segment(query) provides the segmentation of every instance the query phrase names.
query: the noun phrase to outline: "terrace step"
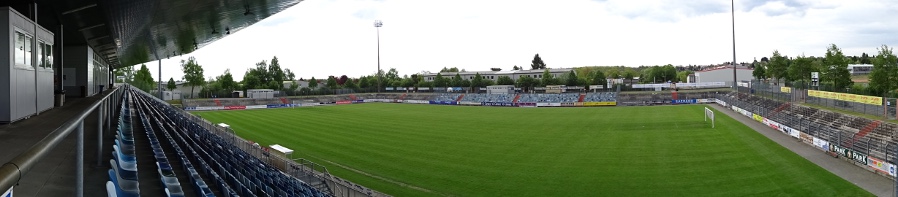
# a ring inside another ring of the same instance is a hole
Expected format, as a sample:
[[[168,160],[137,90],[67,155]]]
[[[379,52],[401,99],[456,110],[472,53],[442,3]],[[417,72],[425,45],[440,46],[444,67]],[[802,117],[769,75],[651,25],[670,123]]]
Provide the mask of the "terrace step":
[[[212,100],[215,102],[216,106],[222,106],[221,101],[217,99]]]
[[[516,94],[516,96],[513,100],[512,102],[515,103],[517,103],[521,96],[520,94]]]
[[[584,94],[580,94],[578,101],[579,102],[584,102],[586,95]]]
[[[287,99],[282,97],[281,99],[280,97],[280,99],[283,105],[284,104],[288,104],[289,103]]]
[[[398,100],[405,100],[405,98],[407,95],[408,94],[404,94],[401,96],[400,97]]]
[[[351,100],[358,100],[356,96],[354,94],[350,94],[349,96]]]
[[[847,143],[846,147],[851,148],[855,142],[856,142],[871,132],[881,124],[881,121],[877,120],[873,122],[872,122],[864,127],[857,133],[854,136],[851,140],[852,141],[847,142]]]
[[[461,94],[455,101],[457,102],[462,100],[464,98],[465,94]]]

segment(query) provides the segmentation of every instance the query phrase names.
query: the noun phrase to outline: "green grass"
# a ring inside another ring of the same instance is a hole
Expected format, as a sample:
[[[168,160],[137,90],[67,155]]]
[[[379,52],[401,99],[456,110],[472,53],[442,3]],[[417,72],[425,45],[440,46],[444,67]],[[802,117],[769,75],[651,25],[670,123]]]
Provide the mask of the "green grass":
[[[295,150],[294,158],[303,157],[326,166],[331,173],[373,189],[396,196],[732,196],[872,196],[868,192],[821,168],[719,112],[715,130],[703,121],[703,105],[635,107],[577,108],[523,108],[477,107],[374,103],[306,108],[232,111],[196,112],[200,116],[216,123],[227,122],[241,137],[266,145],[277,143]],[[392,181],[386,181],[338,167],[335,163]],[[399,185],[394,182],[401,182],[427,191]]]

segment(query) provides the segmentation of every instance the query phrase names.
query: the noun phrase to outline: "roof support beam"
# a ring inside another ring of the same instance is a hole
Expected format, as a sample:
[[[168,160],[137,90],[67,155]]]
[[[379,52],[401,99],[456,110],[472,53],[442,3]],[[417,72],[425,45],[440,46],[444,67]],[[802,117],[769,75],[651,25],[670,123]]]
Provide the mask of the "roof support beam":
[[[84,10],[85,9],[91,8],[96,6],[98,4],[91,4],[89,5],[88,5],[81,7],[66,11],[61,14],[62,15],[70,14],[73,13]]]
[[[88,30],[94,28],[105,26],[105,23],[101,23],[101,24],[91,26],[87,27],[86,27],[79,29],[79,31],[83,31]]]

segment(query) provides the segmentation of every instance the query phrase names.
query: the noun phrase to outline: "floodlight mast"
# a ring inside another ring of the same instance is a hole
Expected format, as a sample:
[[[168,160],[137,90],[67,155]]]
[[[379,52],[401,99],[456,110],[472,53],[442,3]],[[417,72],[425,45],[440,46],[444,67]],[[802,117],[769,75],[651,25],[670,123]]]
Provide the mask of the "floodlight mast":
[[[374,25],[376,27],[377,31],[377,69],[376,73],[378,82],[377,88],[377,92],[381,92],[381,77],[380,70],[381,72],[380,63],[380,48],[379,33],[379,29],[383,24],[381,20],[375,20]]]

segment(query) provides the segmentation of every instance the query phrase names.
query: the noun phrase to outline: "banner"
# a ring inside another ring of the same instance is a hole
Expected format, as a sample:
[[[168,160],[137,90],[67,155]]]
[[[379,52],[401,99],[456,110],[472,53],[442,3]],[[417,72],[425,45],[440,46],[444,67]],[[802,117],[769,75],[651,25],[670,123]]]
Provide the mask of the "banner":
[[[696,99],[677,99],[670,102],[673,104],[693,104],[697,103]]]
[[[575,103],[573,102],[567,102],[563,103],[560,103],[560,106],[565,107],[574,107],[575,105]]]
[[[362,100],[353,100],[352,103],[355,104],[359,103],[363,103],[366,101]]]
[[[832,144],[830,144],[830,150],[842,156],[861,164],[867,165],[868,163],[867,156],[861,153],[842,147]]]
[[[583,102],[583,106],[589,107],[594,106],[616,106],[616,101],[608,101],[606,102]]]
[[[458,103],[458,105],[475,106],[480,106],[481,104],[481,102],[464,101],[462,101]]]
[[[429,101],[429,104],[444,105],[456,105],[459,104],[455,101]]]
[[[499,106],[514,107],[515,105],[514,103],[506,102],[481,102],[481,105],[484,106]]]
[[[225,105],[224,110],[239,110],[246,109],[246,106],[226,106]]]
[[[696,103],[712,103],[716,101],[716,99],[696,99]]]
[[[347,100],[341,100],[343,101],[338,101],[335,103],[339,105],[346,104],[352,104],[352,101]]]
[[[861,103],[865,104],[881,106],[883,102],[881,97],[860,95],[843,93],[832,92],[812,90],[808,90],[808,96],[837,100],[851,102]]]
[[[780,90],[781,92],[786,93],[791,93],[791,88],[789,87],[781,87]]]
[[[402,100],[402,103],[420,104],[429,104],[429,101],[423,100]]]
[[[537,103],[537,106],[540,107],[558,107],[562,105],[559,103]]]
[[[764,125],[768,124],[766,122],[766,118],[764,118],[761,116],[757,114],[752,114],[752,118],[757,121],[766,124]]]
[[[815,137],[814,136],[813,141],[814,146],[824,151],[830,151],[828,142],[822,139]]]
[[[894,177],[896,176],[896,169],[895,165],[886,162],[872,157],[868,157],[869,162],[868,163],[869,166],[873,169],[882,173],[884,173]]]
[[[814,137],[805,133],[801,132],[799,132],[800,138],[805,143],[809,144],[813,144],[814,140]]]
[[[537,106],[536,103],[515,103],[515,106],[520,107],[535,107]]]
[[[245,106],[245,109],[264,109],[269,107],[266,105],[251,105],[249,106]]]
[[[363,101],[367,103],[370,102],[391,102],[394,100],[388,99],[366,99]]]
[[[716,103],[722,106],[726,107],[727,105],[728,104],[724,101],[719,99],[714,99]]]

